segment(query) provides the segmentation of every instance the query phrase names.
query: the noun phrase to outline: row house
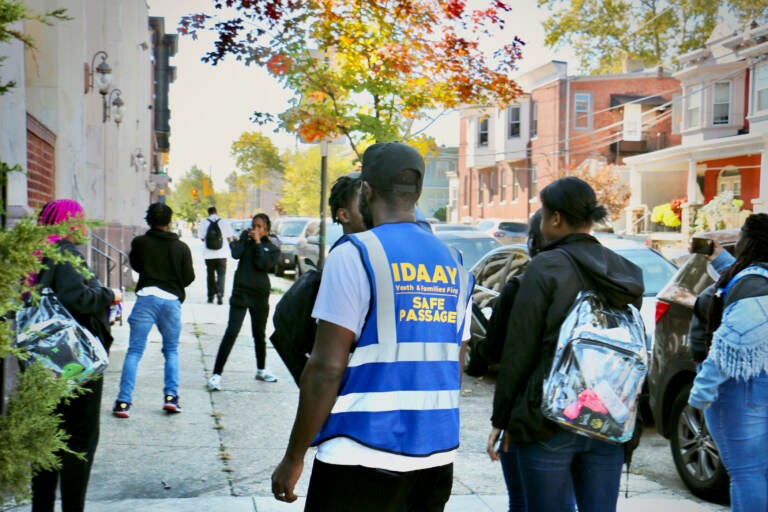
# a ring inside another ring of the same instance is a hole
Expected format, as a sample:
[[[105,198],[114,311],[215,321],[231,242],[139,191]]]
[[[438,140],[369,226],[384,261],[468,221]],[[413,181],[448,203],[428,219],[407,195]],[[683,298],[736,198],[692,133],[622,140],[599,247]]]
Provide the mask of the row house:
[[[681,70],[673,75],[682,83],[682,93],[674,98],[673,130],[682,136],[681,145],[626,159],[633,191],[629,212],[641,211],[653,205],[669,202],[673,198],[688,198],[682,227],[684,235],[690,226],[690,217],[699,206],[707,203],[721,192],[728,191],[743,202],[743,208],[758,212],[768,212],[768,80],[768,24],[737,29],[723,23],[716,27],[705,46],[680,57]]]
[[[105,223],[93,230],[88,253],[91,266],[103,281],[113,286],[131,283],[125,256],[133,236],[146,230],[144,216],[149,203],[162,199],[169,182],[164,167],[169,149],[169,128],[168,87],[175,77],[175,70],[168,62],[177,50],[177,34],[166,34],[163,18],[150,18],[145,0],[71,0],[65,3],[67,19],[45,25],[33,19],[14,28],[32,36],[35,48],[25,48],[19,41],[0,45],[3,81],[12,80],[17,85],[0,99],[0,160],[18,171],[9,173],[1,201],[7,206],[2,219],[3,226],[13,226],[18,219],[54,198],[73,198],[84,206],[87,217]],[[26,0],[25,4],[33,13],[50,10],[52,2],[44,0]]]
[[[438,148],[433,154],[429,154],[425,159],[425,174],[423,180],[422,190],[418,205],[423,214],[428,217],[434,217],[436,212],[446,207],[449,202],[449,182],[450,176],[455,176],[457,172],[458,147],[443,147]]]
[[[610,75],[568,76],[566,62],[552,61],[515,79],[523,91],[514,103],[503,108],[475,107],[464,109],[461,119],[458,175],[453,179],[449,207],[449,221],[472,222],[482,218],[501,218],[524,221],[539,207],[538,192],[546,185],[587,162],[598,161],[604,164],[621,164],[626,157],[660,149],[680,142],[680,136],[671,133],[672,96],[680,92],[679,82],[661,69],[647,72],[636,62],[628,62],[626,73]]]

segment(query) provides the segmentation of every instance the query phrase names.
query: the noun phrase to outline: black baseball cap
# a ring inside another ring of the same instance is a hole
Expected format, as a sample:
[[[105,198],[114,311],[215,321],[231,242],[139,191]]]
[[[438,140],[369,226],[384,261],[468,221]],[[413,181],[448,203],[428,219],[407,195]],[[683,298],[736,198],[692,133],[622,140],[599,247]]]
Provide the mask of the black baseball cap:
[[[374,189],[388,191],[393,190],[403,192],[420,192],[425,169],[424,160],[420,153],[413,147],[400,142],[375,143],[366,149],[362,158],[362,166],[361,179],[371,185]],[[419,174],[419,184],[415,185],[393,184],[393,178],[402,170],[413,170]]]

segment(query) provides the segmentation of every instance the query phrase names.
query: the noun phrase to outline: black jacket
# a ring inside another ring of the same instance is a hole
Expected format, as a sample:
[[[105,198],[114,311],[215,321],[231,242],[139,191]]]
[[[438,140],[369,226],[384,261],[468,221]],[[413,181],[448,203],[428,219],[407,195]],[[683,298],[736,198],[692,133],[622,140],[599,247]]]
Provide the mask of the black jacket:
[[[177,296],[182,303],[185,298],[185,288],[194,281],[195,277],[190,249],[186,244],[179,240],[179,236],[175,233],[158,229],[151,229],[144,234],[133,239],[129,256],[131,266],[139,275],[136,291],[149,286],[155,286]]]
[[[716,289],[716,283],[706,288],[697,298],[694,306],[689,333],[689,347],[692,359],[696,362],[703,362],[707,355],[709,345],[706,334],[708,319],[708,311]],[[725,298],[723,309],[731,303],[744,298],[768,295],[768,280],[759,276],[748,276],[735,283]],[[754,263],[767,269],[768,263]]]
[[[248,230],[244,230],[238,239],[230,244],[230,252],[232,257],[239,262],[235,273],[232,294],[230,304],[244,306],[250,306],[256,297],[270,294],[271,285],[267,272],[275,266],[280,256],[280,249],[265,236],[259,243],[254,242],[248,235]]]
[[[541,409],[543,379],[551,368],[561,323],[569,311],[579,291],[588,288],[599,290],[608,302],[617,306],[631,304],[641,307],[644,288],[641,268],[601,245],[595,238],[585,234],[574,234],[561,238],[547,245],[529,264],[520,281],[520,286],[507,323],[506,336],[494,398],[492,424],[505,430],[514,443],[527,443],[548,440],[555,434],[558,427],[543,416]],[[581,277],[565,253],[555,248],[565,250],[579,267]],[[588,282],[583,285],[581,276]]]
[[[40,277],[40,282],[48,284],[55,293],[59,300],[79,323],[97,337],[102,343],[105,349],[109,351],[113,339],[111,335],[108,320],[108,310],[114,299],[114,293],[110,288],[106,287],[91,273],[89,277],[85,276],[69,263],[60,263],[53,266],[51,260],[45,260],[46,266]],[[85,263],[85,259],[74,244],[67,240],[60,240],[55,243],[63,253],[69,253]]]

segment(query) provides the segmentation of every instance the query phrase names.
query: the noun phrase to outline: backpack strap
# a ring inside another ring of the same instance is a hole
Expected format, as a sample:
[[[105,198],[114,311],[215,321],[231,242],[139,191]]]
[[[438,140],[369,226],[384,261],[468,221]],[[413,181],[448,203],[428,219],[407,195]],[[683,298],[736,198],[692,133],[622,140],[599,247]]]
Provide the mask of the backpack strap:
[[[768,279],[768,270],[760,266],[753,265],[743,269],[739,272],[729,281],[725,287],[719,289],[723,301],[734,284],[745,277],[752,276],[759,276]]]

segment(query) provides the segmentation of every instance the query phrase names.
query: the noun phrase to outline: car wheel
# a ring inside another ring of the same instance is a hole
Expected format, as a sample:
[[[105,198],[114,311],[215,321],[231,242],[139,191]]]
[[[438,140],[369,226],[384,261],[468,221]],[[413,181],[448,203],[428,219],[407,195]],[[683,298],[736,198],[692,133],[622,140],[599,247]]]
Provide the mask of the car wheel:
[[[302,272],[301,273],[301,268],[298,257],[295,260],[295,268],[294,275],[296,279],[301,276]]]
[[[703,499],[718,503],[727,503],[729,499],[729,480],[715,444],[706,426],[703,411],[692,407],[687,403],[691,388],[691,383],[682,388],[676,397],[671,410],[672,431],[670,438],[672,455],[677,471],[684,483],[693,494]]]

